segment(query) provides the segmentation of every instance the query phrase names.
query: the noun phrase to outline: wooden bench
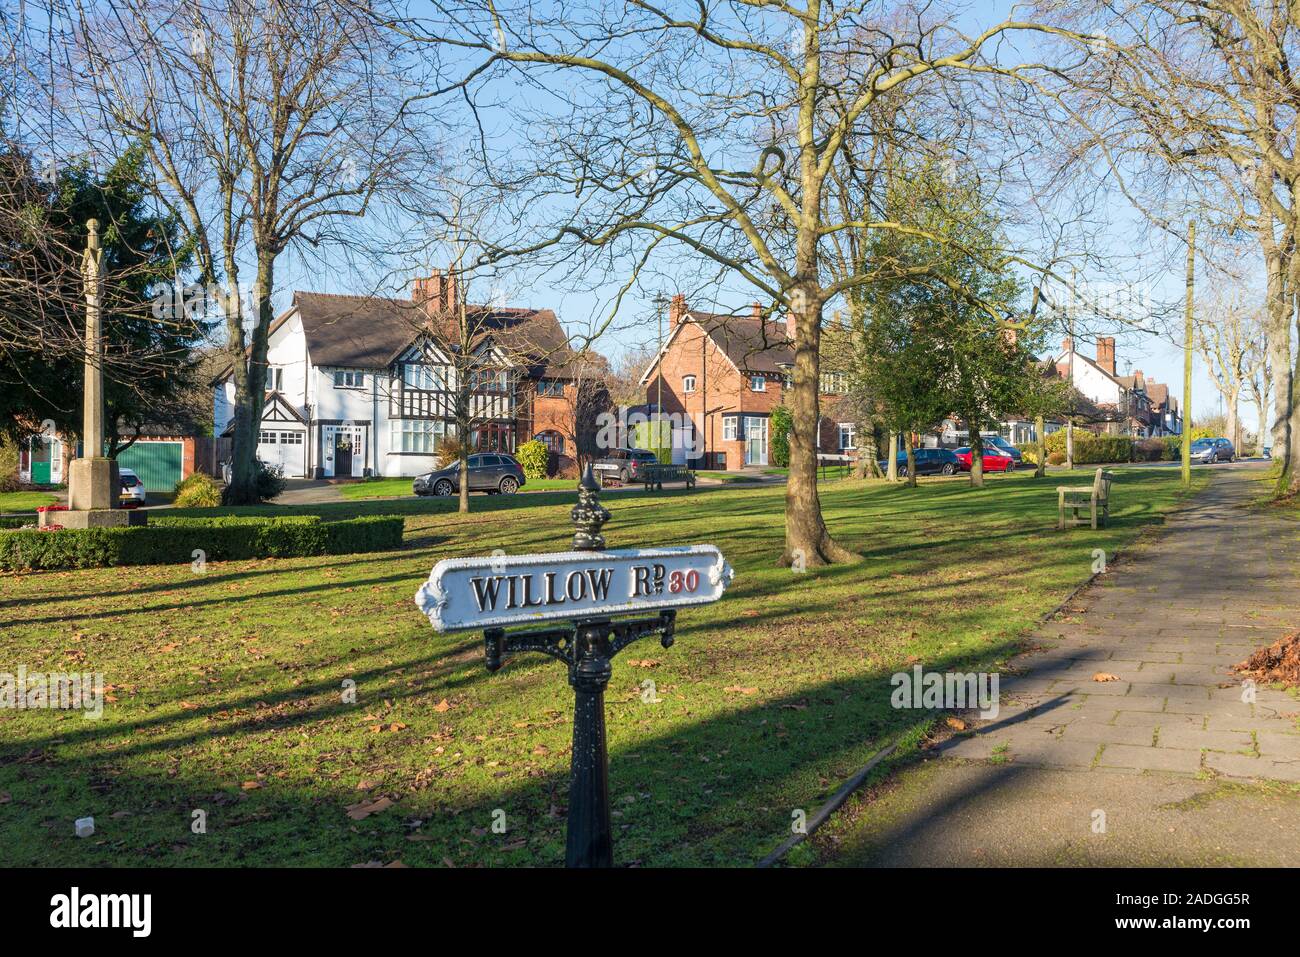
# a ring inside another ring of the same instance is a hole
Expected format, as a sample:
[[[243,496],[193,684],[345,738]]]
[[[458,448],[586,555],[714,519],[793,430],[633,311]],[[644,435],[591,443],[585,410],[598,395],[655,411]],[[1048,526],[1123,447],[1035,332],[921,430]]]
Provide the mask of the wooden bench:
[[[1086,520],[1080,517],[1080,512],[1085,509],[1089,510],[1092,529],[1098,529],[1099,515],[1102,527],[1108,522],[1109,494],[1113,478],[1113,473],[1102,468],[1097,468],[1092,486],[1058,486],[1058,529],[1064,529],[1068,525],[1084,524]],[[1067,521],[1067,511],[1071,513]]]
[[[695,473],[684,465],[662,464],[641,466],[639,480],[643,483],[646,491],[653,489],[661,490],[664,482],[683,481],[688,489],[694,487],[696,483]]]

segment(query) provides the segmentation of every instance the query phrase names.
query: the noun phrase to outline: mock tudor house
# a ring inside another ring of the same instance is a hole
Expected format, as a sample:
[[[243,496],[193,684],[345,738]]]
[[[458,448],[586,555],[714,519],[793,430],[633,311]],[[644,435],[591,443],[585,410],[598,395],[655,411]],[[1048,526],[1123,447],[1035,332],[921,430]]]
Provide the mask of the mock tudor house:
[[[1081,394],[1095,406],[1098,413],[1088,427],[1094,431],[1145,437],[1156,437],[1181,434],[1182,422],[1177,402],[1167,386],[1150,379],[1139,370],[1128,376],[1116,375],[1115,338],[1098,337],[1095,359],[1079,353],[1073,340],[1067,337],[1062,344],[1062,349],[1052,360],[1061,376],[1071,381]]]
[[[691,433],[685,440],[673,439],[673,459],[706,468],[736,469],[769,465],[770,415],[782,403],[794,357],[785,322],[766,319],[756,302],[747,315],[705,313],[689,308],[683,295],[672,298],[669,308],[669,335],[640,380],[652,409],[662,389],[662,413],[679,416],[689,424],[683,428]],[[823,371],[822,377],[819,451],[826,453],[852,452],[856,447],[855,420],[846,415],[843,422],[835,411],[849,388],[843,374]]]
[[[466,304],[467,326],[474,331],[473,363],[455,361],[459,339],[447,317],[459,314],[458,276],[441,271],[415,282],[411,299],[295,292],[291,306],[274,321],[269,333],[266,392],[257,453],[263,462],[281,469],[286,477],[411,477],[435,468],[439,443],[455,435],[454,413],[458,369],[470,369],[473,430],[469,443],[474,450],[514,452],[518,444],[537,437],[563,462],[572,449],[574,386],[568,369],[572,356],[565,333],[552,310]],[[214,430],[217,435],[231,435],[235,386],[230,368],[214,381]]]

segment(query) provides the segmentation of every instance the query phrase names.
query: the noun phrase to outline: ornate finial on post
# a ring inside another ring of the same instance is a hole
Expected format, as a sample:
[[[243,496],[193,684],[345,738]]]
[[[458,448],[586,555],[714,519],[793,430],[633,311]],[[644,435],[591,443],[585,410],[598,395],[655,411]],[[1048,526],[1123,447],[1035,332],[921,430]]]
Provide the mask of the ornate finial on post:
[[[100,248],[99,233],[99,224],[97,219],[92,218],[87,221],[88,236],[88,240],[87,244],[89,249],[94,250]]]
[[[573,539],[573,549],[577,551],[595,551],[604,549],[605,542],[601,532],[602,525],[610,519],[610,512],[599,503],[599,492],[600,488],[589,463],[579,485],[578,504],[571,510],[571,517],[576,529]]]

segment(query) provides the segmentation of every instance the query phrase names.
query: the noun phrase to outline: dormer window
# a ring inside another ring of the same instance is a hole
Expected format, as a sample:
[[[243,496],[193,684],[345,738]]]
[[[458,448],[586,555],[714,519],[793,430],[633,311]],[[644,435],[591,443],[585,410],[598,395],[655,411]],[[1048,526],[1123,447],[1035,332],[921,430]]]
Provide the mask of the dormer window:
[[[692,375],[683,376],[682,383],[682,389],[684,393],[693,393],[696,388],[696,377]]]
[[[750,377],[750,389],[754,392],[762,392],[766,391],[766,380],[764,376],[760,375],[754,375]]]

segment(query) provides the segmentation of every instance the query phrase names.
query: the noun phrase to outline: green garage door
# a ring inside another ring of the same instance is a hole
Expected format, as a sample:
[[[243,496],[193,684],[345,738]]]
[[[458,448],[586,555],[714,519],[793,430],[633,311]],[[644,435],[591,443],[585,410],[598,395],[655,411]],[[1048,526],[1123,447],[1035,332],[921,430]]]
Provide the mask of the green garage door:
[[[147,491],[171,492],[182,477],[183,445],[179,442],[138,442],[117,455],[118,467],[132,470],[143,482]]]

